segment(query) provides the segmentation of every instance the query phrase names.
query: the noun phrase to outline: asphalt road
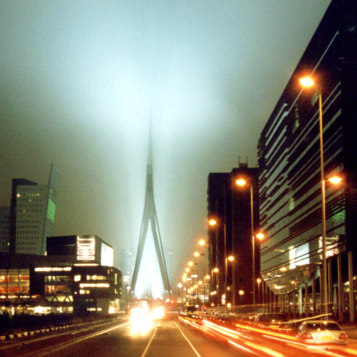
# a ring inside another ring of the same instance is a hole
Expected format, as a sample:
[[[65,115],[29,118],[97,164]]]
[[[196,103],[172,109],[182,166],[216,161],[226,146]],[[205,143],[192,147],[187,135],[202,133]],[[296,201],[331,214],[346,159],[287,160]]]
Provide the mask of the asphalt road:
[[[132,322],[127,315],[117,320],[61,333],[18,341],[7,342],[0,345],[0,357],[43,357],[47,356],[70,357],[175,357],[213,357],[254,356],[294,357],[301,356],[357,356],[356,345],[340,346],[330,348],[321,347],[317,349],[293,344],[288,341],[282,341],[276,336],[266,336],[230,330],[223,326],[209,325],[190,319],[179,318],[176,314],[167,314],[164,318],[152,321],[141,317]]]

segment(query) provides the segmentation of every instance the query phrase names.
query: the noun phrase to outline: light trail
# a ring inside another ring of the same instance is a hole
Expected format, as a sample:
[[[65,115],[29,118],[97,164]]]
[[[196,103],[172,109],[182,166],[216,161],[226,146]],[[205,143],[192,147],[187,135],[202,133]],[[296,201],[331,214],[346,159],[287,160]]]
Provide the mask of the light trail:
[[[236,343],[230,340],[228,342],[234,346],[238,348],[253,354],[258,355],[258,354],[251,350]]]
[[[251,347],[263,352],[274,357],[285,357],[284,355],[279,352],[276,351],[266,347],[263,347],[254,343],[247,341],[246,340],[246,344]]]

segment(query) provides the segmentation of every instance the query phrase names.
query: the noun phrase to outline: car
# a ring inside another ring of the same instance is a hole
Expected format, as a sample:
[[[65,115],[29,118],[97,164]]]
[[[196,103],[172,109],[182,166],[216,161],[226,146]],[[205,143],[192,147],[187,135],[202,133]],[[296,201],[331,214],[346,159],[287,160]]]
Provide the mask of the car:
[[[348,344],[348,337],[346,333],[342,329],[338,323],[332,320],[311,320],[303,322],[299,328],[297,339],[306,343],[317,344],[327,344],[331,343],[336,344]]]
[[[256,314],[243,314],[245,315],[240,316],[238,320],[238,321],[235,322],[242,325],[251,325],[254,321],[256,317]]]
[[[283,334],[284,334],[295,337],[299,331],[299,327],[300,327],[303,321],[299,320],[293,320],[283,323],[281,323],[279,327],[278,326],[277,331]]]
[[[286,314],[282,313],[261,313],[256,316],[256,317],[253,324],[261,328],[278,328],[281,323],[283,323],[287,322],[287,318]]]
[[[201,318],[201,313],[199,308],[195,306],[191,305],[186,307],[180,312],[181,314],[182,315],[193,318]]]

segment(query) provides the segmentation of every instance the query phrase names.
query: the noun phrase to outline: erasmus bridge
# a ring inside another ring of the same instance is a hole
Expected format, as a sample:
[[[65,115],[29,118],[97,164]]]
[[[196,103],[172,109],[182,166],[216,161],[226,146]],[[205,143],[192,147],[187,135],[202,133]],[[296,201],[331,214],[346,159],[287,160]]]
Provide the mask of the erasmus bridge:
[[[146,191],[144,209],[141,226],[138,246],[135,265],[131,285],[132,294],[135,294],[136,285],[139,271],[142,260],[144,248],[150,226],[153,238],[163,284],[166,294],[171,295],[169,280],[162,242],[156,210],[154,197],[153,180],[153,166],[152,149],[151,136],[150,134],[146,179]]]

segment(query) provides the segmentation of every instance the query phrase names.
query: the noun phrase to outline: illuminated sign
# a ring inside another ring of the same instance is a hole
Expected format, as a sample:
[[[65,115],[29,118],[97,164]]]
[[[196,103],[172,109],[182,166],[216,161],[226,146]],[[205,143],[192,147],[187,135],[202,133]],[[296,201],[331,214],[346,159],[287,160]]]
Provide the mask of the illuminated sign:
[[[114,260],[114,255],[113,248],[103,243],[101,245],[101,265],[108,266],[113,266]]]
[[[77,260],[82,261],[91,261],[95,260],[95,238],[84,238],[77,236]]]

